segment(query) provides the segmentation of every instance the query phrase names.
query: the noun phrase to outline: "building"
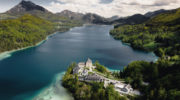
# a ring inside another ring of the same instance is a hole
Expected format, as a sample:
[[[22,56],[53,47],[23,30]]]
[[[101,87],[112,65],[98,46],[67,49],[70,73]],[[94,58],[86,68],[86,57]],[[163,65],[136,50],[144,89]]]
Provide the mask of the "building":
[[[140,92],[138,91],[134,91],[132,87],[131,86],[131,85],[123,83],[120,81],[107,78],[102,75],[99,74],[95,71],[93,70],[97,67],[95,66],[93,66],[92,60],[88,58],[89,59],[85,62],[82,62],[78,63],[74,69],[73,70],[73,74],[77,74],[78,75],[78,79],[81,81],[90,82],[104,82],[104,86],[105,88],[110,84],[114,85],[115,90],[121,94],[123,95],[124,94],[131,94],[129,95],[133,94],[140,95]]]
[[[86,67],[92,67],[93,66],[92,61],[92,60],[88,58],[87,62],[86,63]]]
[[[80,81],[84,81],[91,82],[91,81],[98,82],[104,82],[104,78],[96,74],[88,74],[90,75],[82,76],[78,77]]]
[[[83,75],[87,75],[89,73],[87,72],[92,72],[95,67],[95,65],[94,67],[92,61],[89,57],[88,60],[86,62],[82,62],[78,63],[74,69],[73,70],[73,74]]]
[[[133,89],[132,88],[129,84],[117,83],[115,83],[114,86],[116,91],[117,91],[123,94],[128,94],[132,93]]]

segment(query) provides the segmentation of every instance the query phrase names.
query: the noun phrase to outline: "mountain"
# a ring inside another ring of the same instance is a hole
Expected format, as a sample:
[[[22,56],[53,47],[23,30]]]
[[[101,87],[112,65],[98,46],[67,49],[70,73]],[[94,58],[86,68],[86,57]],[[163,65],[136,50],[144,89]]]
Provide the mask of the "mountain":
[[[119,19],[119,16],[115,15],[116,16],[113,16],[107,19],[110,21],[113,21]]]
[[[151,18],[159,14],[164,13],[169,11],[167,10],[162,9],[155,11],[151,12],[147,12],[147,13],[143,15],[147,17],[151,17]]]
[[[34,2],[28,1],[24,1],[24,0],[19,3],[19,4],[12,8],[8,11],[6,12],[9,14],[13,14],[11,15],[18,14],[23,14],[28,12],[33,13],[37,13],[37,11],[47,13],[51,13],[49,11],[42,7],[33,3]]]
[[[67,17],[74,20],[82,20],[82,18],[84,15],[85,14],[73,12],[68,10],[65,10],[59,13],[56,13],[56,15],[63,17]]]
[[[30,1],[23,1],[25,0],[22,1],[17,5],[6,12],[5,13],[12,16],[12,15],[15,16],[20,16],[25,14],[40,15],[38,16],[49,15],[53,15],[53,13],[52,13],[46,9],[38,5],[37,5],[34,3]]]
[[[99,15],[93,13],[89,13],[85,14],[73,12],[68,10],[65,10],[61,12],[56,14],[57,15],[62,17],[66,17],[71,19],[80,21],[86,23],[102,24],[113,24],[117,25],[114,27],[117,27],[121,25],[127,25],[125,24],[131,25],[144,23],[145,22],[151,18],[158,15],[162,13],[168,12],[168,10],[161,9],[153,12],[149,12],[143,15],[141,14],[136,14],[131,16],[120,18],[117,16],[113,16],[109,18],[105,18]]]
[[[107,18],[105,18],[96,14],[90,13],[88,13],[84,15],[82,19],[84,22],[88,23],[101,24],[109,24],[110,23]]]
[[[34,3],[30,1],[24,1],[24,0],[22,1],[14,7],[9,10],[6,12],[0,15],[2,15],[9,16],[6,18],[10,18],[8,17],[11,16],[11,18],[17,18],[26,14],[30,14],[36,16],[37,16],[44,19],[55,22],[62,21],[64,22],[69,21],[69,18],[60,17],[55,14],[54,14],[43,7],[35,4],[36,3]]]
[[[149,18],[150,20],[150,18],[140,14],[136,14],[128,17],[122,18],[120,18],[111,22],[114,24],[116,24],[115,28],[116,27],[117,27],[121,25],[130,24],[128,25],[140,24],[148,20]]]
[[[89,13],[85,14],[73,12],[68,10],[65,10],[59,13],[56,13],[56,15],[63,17],[65,17],[69,18],[73,20],[77,20],[82,22],[85,23],[101,24],[108,24],[109,23],[108,19],[101,16],[93,13]]]
[[[2,14],[0,14],[0,19],[13,19],[21,16],[25,14],[29,14],[40,17],[41,18],[51,21],[56,22],[65,22],[72,23],[72,21],[76,22],[85,23],[102,24],[115,24],[116,26],[117,27],[121,25],[125,25],[127,24],[131,25],[136,24],[140,24],[155,16],[164,12],[169,12],[167,11],[162,9],[157,11],[151,12],[146,13],[145,15],[137,14],[128,17],[120,18],[118,16],[114,16],[110,18],[105,18],[99,15],[93,13],[89,13],[85,14],[74,12],[67,10],[65,10],[59,13],[54,14],[43,7],[36,4],[30,1],[24,1],[24,0],[19,3],[19,4],[12,8],[8,11]]]
[[[146,22],[146,25],[151,26],[171,26],[175,27],[177,24],[177,27],[179,27],[180,21],[180,8],[177,9],[171,10],[170,10],[164,13],[162,13],[154,17]]]
[[[59,13],[54,14],[43,7],[35,4],[36,3],[30,2],[32,1],[27,1],[23,0],[18,4],[17,5],[6,12],[2,14],[0,14],[0,18],[3,19],[12,19],[17,18],[24,15],[25,14],[29,14],[40,17],[41,18],[51,21],[55,22],[59,22],[59,21],[64,23],[65,22],[71,23],[71,21],[74,21],[82,23],[86,23],[101,24],[110,24],[110,20],[111,21],[118,18],[115,16],[109,19],[96,14],[90,13],[85,14],[74,12],[67,10],[65,10]]]

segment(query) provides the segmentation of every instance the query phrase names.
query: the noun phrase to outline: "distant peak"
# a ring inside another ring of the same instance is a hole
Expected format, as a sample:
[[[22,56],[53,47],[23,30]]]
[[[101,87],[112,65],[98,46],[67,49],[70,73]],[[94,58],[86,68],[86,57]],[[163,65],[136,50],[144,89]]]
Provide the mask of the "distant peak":
[[[41,6],[37,5],[31,1],[23,0],[19,3],[19,4],[12,8],[8,11],[6,12],[10,14],[16,14],[14,15],[19,14],[26,13],[30,11],[32,13],[34,11],[39,11],[46,12],[50,12]]]
[[[73,12],[69,10],[68,10],[64,10],[61,12]]]
[[[69,10],[64,10],[60,13],[75,13]]]
[[[45,8],[41,7],[42,6],[37,5],[31,1],[22,0],[19,4],[20,5],[28,11],[33,10],[37,10],[46,11]]]
[[[36,4],[30,1],[23,0],[19,3],[22,5],[27,4],[36,5]]]

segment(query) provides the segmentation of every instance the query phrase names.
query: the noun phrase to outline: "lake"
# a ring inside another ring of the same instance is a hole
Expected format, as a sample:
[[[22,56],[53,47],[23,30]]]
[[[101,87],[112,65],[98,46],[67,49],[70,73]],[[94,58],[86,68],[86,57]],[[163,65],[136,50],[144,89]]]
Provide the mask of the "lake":
[[[0,60],[0,100],[25,100],[32,99],[36,100],[44,98],[44,100],[51,98],[62,98],[59,100],[70,100],[71,96],[67,92],[60,84],[60,80],[66,70],[71,62],[86,61],[90,57],[94,62],[97,60],[102,64],[106,66],[111,70],[122,70],[124,66],[131,62],[137,60],[155,61],[157,58],[154,53],[150,53],[134,50],[129,46],[125,44],[118,40],[114,40],[109,34],[109,31],[114,27],[109,25],[85,25],[81,27],[77,27],[73,28],[67,32],[57,33],[49,37],[49,39],[43,43],[41,45],[24,50],[19,51],[12,53],[10,57],[6,58],[7,59]],[[55,91],[54,94],[50,93],[51,91]]]

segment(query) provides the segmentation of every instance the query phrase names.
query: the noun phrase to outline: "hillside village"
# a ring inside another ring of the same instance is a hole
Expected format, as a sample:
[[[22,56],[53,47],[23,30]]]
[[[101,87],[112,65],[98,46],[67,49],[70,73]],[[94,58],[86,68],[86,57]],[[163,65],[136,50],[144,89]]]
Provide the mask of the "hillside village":
[[[76,73],[78,76],[79,81],[92,82],[102,82],[104,83],[104,87],[106,87],[110,84],[114,85],[115,91],[119,92],[122,96],[124,94],[133,95],[140,95],[140,92],[136,90],[132,90],[134,89],[130,86],[132,85],[126,84],[120,81],[107,78],[102,75],[98,74],[95,70],[96,68],[97,67],[93,65],[92,60],[88,58],[89,59],[85,62],[79,62],[76,66],[75,68],[74,66],[73,72],[74,76]]]

